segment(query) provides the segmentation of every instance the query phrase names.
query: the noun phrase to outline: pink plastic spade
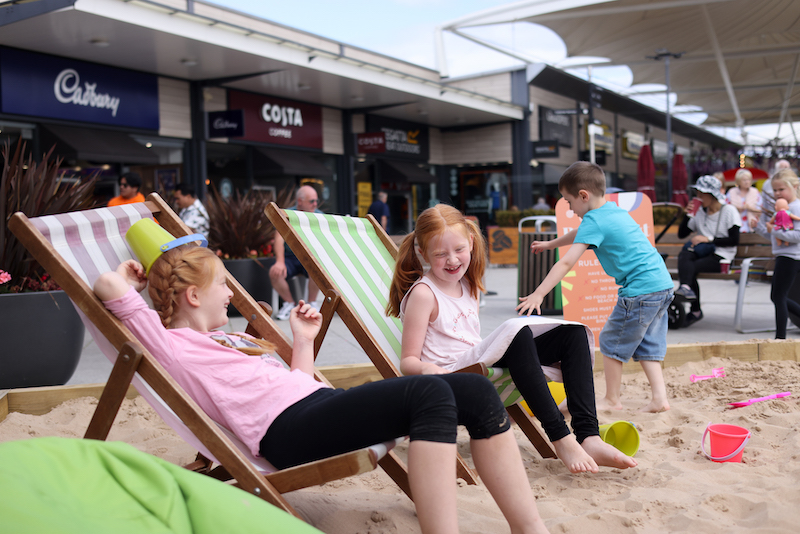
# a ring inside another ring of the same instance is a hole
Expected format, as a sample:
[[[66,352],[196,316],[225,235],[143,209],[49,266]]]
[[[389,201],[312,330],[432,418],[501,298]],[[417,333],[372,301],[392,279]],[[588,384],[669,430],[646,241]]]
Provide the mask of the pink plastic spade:
[[[721,368],[714,368],[711,375],[699,375],[691,374],[690,381],[695,384],[697,381],[706,380],[712,378],[726,377],[725,373],[724,368],[720,367]]]
[[[775,394],[763,397],[750,399],[745,401],[727,403],[733,408],[738,408],[748,406],[757,402],[758,402],[776,399],[784,397],[791,395],[791,392],[784,392]]]

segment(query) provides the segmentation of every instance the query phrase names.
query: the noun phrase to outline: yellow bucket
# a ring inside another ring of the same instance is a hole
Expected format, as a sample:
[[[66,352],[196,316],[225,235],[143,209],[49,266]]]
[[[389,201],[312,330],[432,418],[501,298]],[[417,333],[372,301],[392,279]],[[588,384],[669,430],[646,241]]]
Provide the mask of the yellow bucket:
[[[560,382],[550,381],[548,383],[548,387],[552,396],[554,400],[557,405],[561,404],[566,397],[565,389],[564,388],[564,384]],[[534,415],[525,401],[524,400],[519,403],[523,408],[529,415],[534,416]]]
[[[136,257],[148,273],[154,262],[166,251],[184,244],[197,241],[201,242],[201,246],[207,246],[207,240],[202,234],[195,234],[176,238],[150,218],[144,218],[133,224],[126,233],[125,238]]]
[[[605,442],[613,446],[628,456],[634,456],[639,448],[640,439],[638,431],[633,423],[626,421],[617,421],[610,424],[604,424],[599,426],[600,436]]]
[[[150,218],[145,218],[138,221],[131,226],[125,236],[126,240],[131,248],[135,256],[144,267],[147,273],[155,261],[163,253],[161,249],[162,245],[169,243],[176,238]]]

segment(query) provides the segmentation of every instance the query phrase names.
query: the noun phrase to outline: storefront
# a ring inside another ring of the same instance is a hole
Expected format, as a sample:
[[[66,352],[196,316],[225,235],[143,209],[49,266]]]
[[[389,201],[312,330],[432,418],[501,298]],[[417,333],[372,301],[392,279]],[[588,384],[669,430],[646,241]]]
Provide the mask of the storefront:
[[[102,201],[118,194],[117,178],[124,172],[137,171],[142,175],[144,194],[154,190],[169,193],[181,179],[184,144],[184,140],[160,136],[161,116],[160,79],[155,75],[65,58],[9,48],[0,47],[0,128],[3,141],[13,146],[24,141],[36,158],[52,148],[54,156],[63,158],[62,167],[72,178],[82,178],[98,172],[101,179],[95,192]]]
[[[356,141],[359,157],[355,170],[356,187],[360,192],[358,203],[360,216],[364,214],[378,191],[387,192],[390,215],[388,233],[393,234],[404,234],[413,230],[413,223],[420,212],[428,207],[431,200],[436,198],[436,183],[435,168],[429,165],[430,149],[430,134],[427,126],[374,115],[366,115],[365,120],[366,131],[358,135]]]
[[[321,106],[264,95],[229,89],[227,93],[226,113],[242,121],[242,129],[223,139],[214,137],[213,121],[227,115],[209,114],[209,129],[211,140],[207,146],[207,178],[225,196],[236,191],[243,193],[251,189],[271,192],[274,196],[304,185],[314,186],[319,196],[321,211],[335,212],[338,208],[336,181],[336,155],[323,154],[323,110]],[[235,124],[237,119],[230,119],[229,124]]]

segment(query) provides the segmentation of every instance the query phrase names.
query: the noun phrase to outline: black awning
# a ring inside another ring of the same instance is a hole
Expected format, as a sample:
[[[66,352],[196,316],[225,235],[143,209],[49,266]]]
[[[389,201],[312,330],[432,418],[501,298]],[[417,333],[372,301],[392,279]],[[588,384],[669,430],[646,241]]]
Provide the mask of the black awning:
[[[439,180],[435,176],[420,168],[416,163],[395,160],[377,159],[380,176],[380,180],[384,182],[428,183],[435,183]]]
[[[98,130],[57,125],[45,125],[41,132],[41,145],[43,152],[48,150],[55,144],[54,155],[69,159],[85,160],[95,162],[137,164],[159,164],[158,155],[145,147],[123,132],[107,130]]]
[[[334,173],[320,162],[305,153],[296,151],[262,148],[257,148],[254,169],[254,174],[258,175],[277,176],[322,177],[331,177]]]

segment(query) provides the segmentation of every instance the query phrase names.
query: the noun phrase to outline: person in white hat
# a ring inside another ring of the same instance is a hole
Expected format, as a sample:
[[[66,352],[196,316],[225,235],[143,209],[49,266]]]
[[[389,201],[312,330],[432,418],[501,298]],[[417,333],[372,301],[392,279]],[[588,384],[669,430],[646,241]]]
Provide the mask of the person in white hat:
[[[707,175],[699,178],[692,188],[696,190],[702,206],[693,216],[688,206],[678,232],[678,238],[692,237],[686,243],[678,258],[679,287],[675,291],[675,295],[683,297],[691,302],[691,311],[686,317],[684,326],[688,326],[703,318],[699,300],[700,292],[696,274],[703,272],[721,273],[720,260],[730,260],[734,258],[739,241],[741,218],[736,208],[725,203],[725,198],[721,191],[721,183],[717,178]]]

